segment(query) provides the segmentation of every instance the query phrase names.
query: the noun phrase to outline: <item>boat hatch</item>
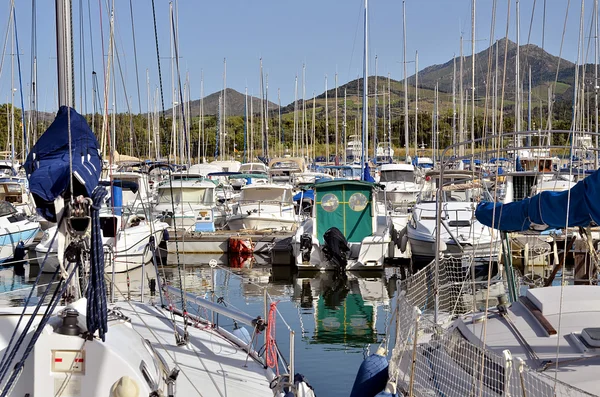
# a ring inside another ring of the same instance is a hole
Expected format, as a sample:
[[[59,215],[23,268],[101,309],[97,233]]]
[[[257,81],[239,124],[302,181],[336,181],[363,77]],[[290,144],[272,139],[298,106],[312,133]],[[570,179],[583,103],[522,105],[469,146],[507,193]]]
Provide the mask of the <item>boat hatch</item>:
[[[469,220],[456,220],[452,221],[449,221],[448,224],[451,227],[470,227],[471,225],[471,221]]]
[[[322,245],[324,241],[323,234],[332,227],[336,227],[341,231],[348,242],[361,242],[364,238],[373,234],[372,193],[372,184],[358,181],[333,181],[315,185],[316,195],[316,235]]]
[[[586,344],[594,348],[600,348],[600,328],[596,327],[592,328],[584,328],[581,333],[581,335]]]
[[[102,231],[103,237],[108,238],[113,238],[116,236],[117,228],[117,217],[112,216],[108,216],[106,217],[102,216],[101,218],[100,216],[100,224]]]

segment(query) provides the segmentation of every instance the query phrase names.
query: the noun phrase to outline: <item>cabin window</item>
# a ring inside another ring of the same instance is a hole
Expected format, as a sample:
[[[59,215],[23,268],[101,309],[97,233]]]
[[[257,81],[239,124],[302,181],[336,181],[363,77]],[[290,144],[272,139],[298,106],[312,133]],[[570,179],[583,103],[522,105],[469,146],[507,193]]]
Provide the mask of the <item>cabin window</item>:
[[[16,213],[17,211],[11,204],[5,201],[1,201],[0,204],[0,217],[7,216]]]
[[[339,201],[336,195],[330,193],[325,195],[324,195],[321,201],[321,206],[324,210],[328,212],[332,212],[336,210],[337,209],[339,205]]]
[[[205,188],[178,188],[174,187],[171,192],[170,188],[161,189],[159,194],[158,203],[171,203],[171,194],[173,198],[174,204],[182,203],[201,204],[207,204],[209,205],[214,203],[213,196],[213,189]]]
[[[413,171],[390,170],[388,171],[382,171],[380,177],[380,182],[414,182],[415,180]]]
[[[362,193],[357,192],[351,195],[348,204],[350,208],[354,211],[360,212],[364,210],[368,204],[368,200],[366,196]]]

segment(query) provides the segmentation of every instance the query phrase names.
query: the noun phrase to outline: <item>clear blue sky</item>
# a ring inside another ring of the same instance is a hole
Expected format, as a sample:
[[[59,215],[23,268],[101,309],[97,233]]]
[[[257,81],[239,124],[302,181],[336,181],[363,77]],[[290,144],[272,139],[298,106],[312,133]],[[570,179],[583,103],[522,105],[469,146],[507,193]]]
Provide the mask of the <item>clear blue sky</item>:
[[[206,95],[221,89],[223,84],[223,59],[227,57],[227,86],[243,92],[245,87],[256,96],[259,92],[259,57],[263,58],[264,70],[269,76],[269,99],[277,102],[277,88],[281,89],[281,104],[287,104],[294,100],[294,78],[298,73],[300,95],[302,64],[306,63],[306,96],[323,92],[326,74],[332,89],[337,70],[340,85],[362,74],[363,29],[362,24],[363,0],[308,0],[300,2],[285,0],[236,0],[214,1],[179,0],[178,7],[182,80],[189,72],[193,99],[200,97],[200,72],[204,71]],[[413,62],[415,51],[419,50],[419,69],[447,61],[459,52],[459,38],[462,30],[465,40],[465,54],[470,54],[471,20],[471,0],[407,0],[407,59]],[[378,73],[400,80],[403,76],[402,0],[370,0],[370,75],[374,74],[374,55],[379,55]],[[73,0],[73,23],[78,107],[81,86],[79,64],[85,58],[88,77],[87,88],[91,92],[91,70],[97,70],[101,92],[103,81],[99,4],[103,4],[104,53],[108,47],[108,16],[106,10],[107,0]],[[38,71],[39,109],[49,111],[56,111],[55,17],[53,0],[37,1]],[[146,68],[149,72],[152,93],[158,85],[158,78],[151,4],[151,0],[132,0],[133,5],[141,96],[141,111],[146,112]],[[120,54],[127,96],[131,98],[133,112],[138,113],[138,104],[129,0],[118,0],[115,11],[117,48]],[[15,0],[23,82],[26,105],[31,76],[31,0]],[[165,107],[171,107],[171,82],[169,1],[156,0]],[[547,0],[545,49],[558,56],[567,0]],[[568,18],[563,57],[576,62],[581,2],[572,0]],[[477,5],[476,50],[480,51],[489,46],[492,0],[478,0]],[[521,0],[521,43],[526,43],[534,0]],[[6,102],[10,94],[10,55],[7,55],[0,76],[0,103]],[[538,0],[532,30],[531,42],[541,46],[543,0]],[[507,0],[499,0],[494,38],[503,38],[506,26]],[[10,0],[0,0],[0,52],[7,28]],[[81,58],[79,4],[83,4],[85,43],[85,57]],[[117,110],[125,111],[125,93],[118,77]],[[587,0],[585,12],[585,36],[588,37],[593,1]],[[511,4],[510,39],[515,40],[515,0]],[[93,66],[88,17],[88,2],[91,6],[91,27],[94,61]],[[91,93],[87,94],[87,110],[91,112]],[[411,76],[414,72],[414,62],[407,65]],[[15,60],[15,85],[19,87]],[[10,37],[6,54],[11,54]],[[593,50],[587,60],[593,63]],[[17,91],[14,102],[21,102]]]

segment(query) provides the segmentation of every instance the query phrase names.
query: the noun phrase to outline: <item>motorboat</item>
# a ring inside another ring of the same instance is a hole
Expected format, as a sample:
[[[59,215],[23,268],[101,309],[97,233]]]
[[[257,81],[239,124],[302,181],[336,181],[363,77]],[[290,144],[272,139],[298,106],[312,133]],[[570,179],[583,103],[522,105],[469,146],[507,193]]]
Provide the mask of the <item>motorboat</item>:
[[[385,261],[390,255],[393,244],[391,236],[392,224],[386,213],[379,213],[376,203],[377,186],[371,182],[348,180],[334,180],[316,183],[314,187],[315,193],[315,203],[312,216],[301,223],[292,239],[293,256],[297,267],[303,269],[345,270],[382,269]]]
[[[212,231],[226,224],[228,217],[228,203],[219,203],[217,193],[218,186],[216,181],[202,178],[181,179],[163,181],[157,188],[157,202],[153,210],[154,217],[162,217],[169,226],[187,230],[195,227],[200,216],[203,220],[202,224],[208,228],[203,231]]]
[[[236,178],[230,182],[233,188],[239,190],[243,186],[247,184],[257,183],[261,183],[264,179],[268,177],[268,167],[263,163],[258,162],[256,163],[245,163],[240,166],[238,170],[239,173],[245,176],[244,178]]]
[[[362,155],[362,140],[360,135],[350,135],[347,140],[346,149],[346,160],[350,162],[358,162],[360,163]]]
[[[238,201],[233,208],[233,213],[228,220],[228,228],[231,230],[260,230],[264,229],[285,230],[292,230],[298,224],[298,216],[295,211],[295,207],[293,201],[293,190],[291,185],[268,183],[247,185],[241,188],[241,195]]]
[[[40,224],[36,221],[32,220],[19,211],[10,203],[6,201],[0,201],[0,262],[12,257],[16,248],[21,242],[25,246],[30,245],[40,229]]]
[[[394,150],[389,142],[381,142],[377,144],[376,153],[376,163],[381,164],[392,163],[394,155]]]
[[[434,259],[438,245],[443,254],[474,259],[478,261],[485,262],[491,258],[496,262],[500,251],[500,235],[478,221],[474,216],[476,206],[481,198],[491,199],[482,181],[473,179],[473,174],[468,171],[450,171],[443,175],[443,182],[439,183],[440,173],[436,171],[431,171],[426,175],[436,183],[420,194],[419,200],[414,206],[405,229],[401,231],[401,235],[405,234],[410,244],[413,262],[425,264]],[[437,236],[439,226],[440,245],[437,244]],[[441,223],[438,225],[438,211]],[[438,192],[442,197],[437,197]]]

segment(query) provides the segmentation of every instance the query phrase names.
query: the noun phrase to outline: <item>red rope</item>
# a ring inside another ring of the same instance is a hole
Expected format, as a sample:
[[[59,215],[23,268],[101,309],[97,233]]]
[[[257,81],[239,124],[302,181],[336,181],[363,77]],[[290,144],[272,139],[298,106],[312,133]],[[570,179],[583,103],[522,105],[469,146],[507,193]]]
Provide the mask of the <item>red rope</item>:
[[[276,368],[276,374],[279,375],[279,372],[277,356],[277,349],[275,336],[276,314],[276,308],[278,301],[270,303],[270,308],[268,318],[266,334],[266,360],[268,368]]]

